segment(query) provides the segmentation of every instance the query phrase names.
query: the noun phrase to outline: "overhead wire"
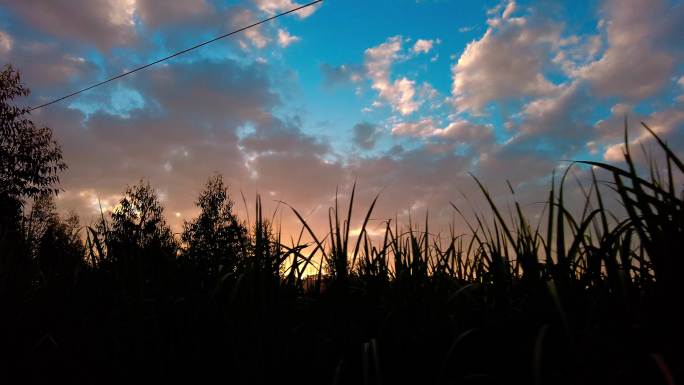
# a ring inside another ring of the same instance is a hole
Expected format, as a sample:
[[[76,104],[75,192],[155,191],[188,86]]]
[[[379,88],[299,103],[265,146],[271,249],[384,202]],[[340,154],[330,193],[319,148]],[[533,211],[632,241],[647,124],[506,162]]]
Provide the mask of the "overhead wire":
[[[290,10],[274,15],[270,17],[233,31],[224,34],[161,58],[149,63],[125,72],[92,85],[73,92],[35,107],[29,108],[29,112],[54,104],[100,86],[142,70],[170,59],[196,49],[241,32],[289,14],[296,12],[324,1],[325,0],[316,0]]]

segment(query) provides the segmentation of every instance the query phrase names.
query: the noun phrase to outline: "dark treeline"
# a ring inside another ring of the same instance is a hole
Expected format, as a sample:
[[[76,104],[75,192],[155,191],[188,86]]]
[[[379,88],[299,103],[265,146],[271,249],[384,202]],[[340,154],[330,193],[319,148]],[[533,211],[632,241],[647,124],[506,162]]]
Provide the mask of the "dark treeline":
[[[627,146],[625,169],[592,162],[610,176],[611,196],[602,196],[597,179],[583,189],[585,204],[580,214],[571,214],[563,202],[564,178],[550,189],[542,231],[515,205],[509,218],[496,207],[484,186],[480,186],[492,209],[467,223],[471,234],[442,236],[409,228],[405,230],[388,221],[382,242],[372,243],[365,228],[375,202],[369,206],[359,237],[350,237],[352,196],[348,208],[332,207],[327,235],[316,234],[302,219],[303,231],[313,242],[286,246],[263,217],[258,199],[253,225],[238,219],[220,174],[210,178],[196,202],[201,214],[185,224],[179,238],[171,232],[155,190],[146,182],[127,188],[117,207],[90,226],[79,225],[78,216],[59,217],[55,204],[60,172],[67,167],[49,129],[34,127],[27,110],[13,105],[13,98],[28,94],[15,70],[6,66],[0,77],[0,372],[3,383],[108,384],[176,383],[433,384],[672,384],[684,382],[682,344],[682,295],[684,203],[674,184],[684,165],[655,134],[664,154],[663,169],[652,160],[650,176],[640,176]],[[628,215],[623,219],[612,217],[604,201],[617,198]],[[305,278],[305,270],[318,273]]]

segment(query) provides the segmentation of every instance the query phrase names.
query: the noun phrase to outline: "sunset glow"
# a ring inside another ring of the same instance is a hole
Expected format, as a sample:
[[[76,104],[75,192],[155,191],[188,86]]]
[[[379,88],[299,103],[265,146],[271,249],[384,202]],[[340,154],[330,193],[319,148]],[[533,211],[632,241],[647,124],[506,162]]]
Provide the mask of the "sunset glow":
[[[169,220],[176,230],[194,211],[195,198],[204,181],[216,172],[224,174],[237,209],[245,216],[241,192],[251,208],[256,193],[263,195],[266,211],[272,212],[281,200],[306,213],[317,227],[323,227],[337,187],[342,202],[355,180],[362,206],[382,191],[374,221],[397,217],[403,224],[428,212],[438,228],[446,229],[453,217],[449,203],[467,204],[460,192],[477,202],[476,188],[467,173],[475,174],[498,196],[507,196],[506,178],[514,185],[519,199],[529,204],[540,200],[548,189],[549,174],[567,159],[620,160],[623,118],[647,121],[678,150],[682,150],[684,83],[682,4],[666,0],[563,2],[509,1],[460,2],[403,0],[390,2],[330,1],[218,42],[34,113],[35,120],[51,126],[71,168],[62,176],[60,210],[77,210],[86,220],[98,209],[110,210],[126,186],[146,178],[163,196]],[[24,1],[5,1],[0,9],[0,52],[3,61],[16,64],[33,93],[27,104],[35,105],[212,37],[299,5],[291,1],[90,1],[70,0],[44,4],[39,10]],[[281,215],[286,234],[298,232],[299,224],[289,211]],[[638,131],[632,140],[650,142],[648,135]],[[72,19],[76,9],[81,23]]]

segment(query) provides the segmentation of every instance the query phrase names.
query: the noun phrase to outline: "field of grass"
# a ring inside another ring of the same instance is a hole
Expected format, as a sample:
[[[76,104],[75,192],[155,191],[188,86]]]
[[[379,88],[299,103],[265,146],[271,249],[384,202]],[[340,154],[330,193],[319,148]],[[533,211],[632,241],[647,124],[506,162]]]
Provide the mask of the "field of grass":
[[[365,229],[376,202],[369,203],[359,237],[350,237],[354,193],[345,209],[337,203],[330,211],[330,228],[322,234],[310,227],[294,207],[291,211],[302,220],[302,234],[315,241],[286,246],[262,214],[258,200],[254,226],[247,226],[220,208],[227,201],[216,178],[198,204],[208,214],[187,226],[182,239],[173,238],[163,220],[163,213],[148,185],[129,190],[117,213],[90,227],[52,218],[36,238],[40,215],[30,216],[16,229],[0,228],[0,375],[3,383],[138,384],[152,383],[327,384],[671,384],[684,382],[682,275],[684,268],[684,201],[676,182],[684,172],[682,161],[651,131],[661,148],[660,165],[654,155],[644,177],[627,146],[624,167],[592,162],[581,162],[612,177],[583,187],[585,207],[575,214],[564,204],[565,173],[550,188],[542,223],[532,223],[517,204],[509,211],[496,206],[486,187],[475,179],[491,208],[467,221],[468,235],[433,235],[426,223],[420,228],[388,222],[382,240],[373,242]],[[604,203],[618,198],[626,217],[614,217]]]

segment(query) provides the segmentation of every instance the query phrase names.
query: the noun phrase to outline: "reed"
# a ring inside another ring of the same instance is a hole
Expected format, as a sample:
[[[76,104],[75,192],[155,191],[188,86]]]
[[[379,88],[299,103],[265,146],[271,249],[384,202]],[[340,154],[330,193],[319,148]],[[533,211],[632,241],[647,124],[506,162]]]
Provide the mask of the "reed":
[[[2,318],[2,355],[13,358],[2,369],[25,382],[204,382],[216,376],[237,384],[282,382],[350,384],[433,383],[490,383],[561,384],[594,383],[674,383],[682,378],[680,274],[683,270],[681,252],[684,229],[684,201],[675,186],[684,170],[681,159],[644,123],[665,156],[662,170],[653,154],[645,152],[646,176],[633,156],[625,126],[625,167],[590,161],[573,162],[558,179],[553,174],[543,216],[533,224],[519,202],[502,209],[484,184],[472,176],[490,210],[466,215],[462,206],[450,205],[469,231],[457,235],[452,225],[446,233],[431,233],[428,213],[421,227],[387,219],[382,236],[372,237],[367,229],[379,196],[370,201],[356,235],[351,232],[357,185],[353,185],[346,208],[337,199],[328,213],[328,228],[319,235],[296,208],[289,207],[302,224],[298,237],[286,243],[272,221],[264,215],[260,197],[256,198],[253,224],[230,219],[230,226],[241,239],[213,250],[209,259],[188,252],[189,245],[170,238],[153,190],[144,184],[128,190],[122,212],[101,216],[98,225],[81,227],[83,243],[82,262],[67,275],[57,271],[61,265],[51,264],[50,277],[70,277],[70,284],[47,287],[39,277],[45,273],[45,262],[15,263],[26,248],[3,232],[3,269],[20,266],[17,276],[2,274],[2,284],[15,290],[3,292],[4,309],[15,316]],[[625,216],[611,212],[605,202],[617,197]],[[569,179],[577,168],[587,177],[570,190]],[[581,194],[582,203],[572,209],[567,202],[570,191]],[[201,231],[229,228],[217,222]],[[52,242],[52,254],[60,256],[59,243]],[[196,239],[218,239],[210,234],[197,234]],[[611,177],[600,181],[598,171]],[[217,192],[226,190],[214,183]]]

